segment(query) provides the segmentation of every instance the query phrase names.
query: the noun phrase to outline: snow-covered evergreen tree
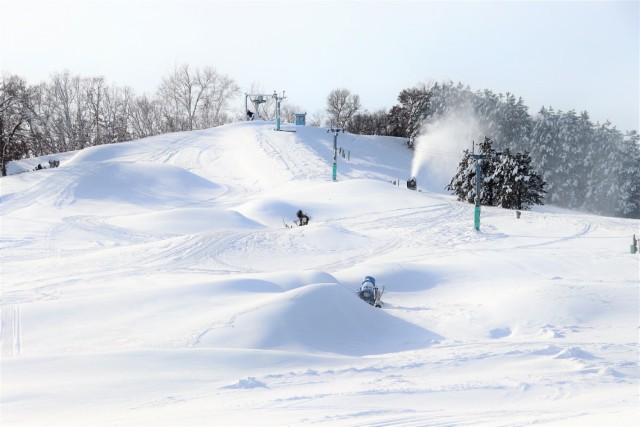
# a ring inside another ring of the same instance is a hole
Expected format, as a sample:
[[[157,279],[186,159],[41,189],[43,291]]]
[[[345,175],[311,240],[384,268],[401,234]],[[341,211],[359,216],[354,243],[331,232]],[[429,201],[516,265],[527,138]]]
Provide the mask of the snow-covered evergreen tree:
[[[493,142],[490,138],[485,137],[482,143],[479,144],[480,152],[483,156],[482,160],[481,173],[482,186],[481,191],[481,204],[486,205],[493,206],[497,204],[498,196],[501,184],[502,177],[496,173],[499,160],[499,158],[492,146]]]
[[[640,218],[640,136],[637,131],[630,131],[625,134],[620,147],[623,154],[625,154],[621,166],[619,192],[620,196],[616,205],[616,214],[625,217]]]
[[[527,153],[517,153],[513,156],[508,149],[501,156],[501,160],[496,170],[496,175],[501,176],[501,183],[498,196],[499,205],[504,208],[509,209],[527,210],[532,205],[539,205],[543,204],[545,183],[540,176],[531,167],[531,156]]]
[[[640,218],[640,211],[638,207],[640,196],[639,182],[640,170],[640,151],[637,132],[628,132],[625,136],[608,122],[598,126],[595,132],[595,139],[597,143],[594,148],[597,152],[596,162],[589,175],[589,196],[585,204],[585,208],[591,211],[602,214]]]
[[[479,147],[482,157],[482,172],[481,205],[500,206],[509,209],[518,209],[527,210],[531,205],[543,204],[545,184],[541,176],[532,169],[531,164],[532,160],[528,153],[512,155],[508,147],[503,153],[497,153],[492,147],[492,140],[486,137]],[[458,199],[473,203],[475,199],[475,193],[476,160],[466,149],[454,177],[446,189],[454,192]]]
[[[475,182],[476,168],[475,161],[468,150],[464,150],[462,158],[456,173],[449,184],[444,188],[453,192],[457,197],[461,201],[473,202],[475,199]]]
[[[558,187],[554,179],[554,174],[556,163],[555,156],[556,146],[558,139],[559,117],[551,107],[547,109],[543,107],[534,119],[534,123],[529,141],[530,145],[530,153],[533,160],[541,172],[544,180],[547,184],[548,198],[552,203],[556,203],[560,198],[557,194],[556,188]]]
[[[516,101],[514,94],[506,93],[505,102],[500,105],[498,120],[499,126],[497,137],[495,139],[498,147],[508,148],[513,151],[525,151],[532,128],[532,120],[527,107],[521,97]]]

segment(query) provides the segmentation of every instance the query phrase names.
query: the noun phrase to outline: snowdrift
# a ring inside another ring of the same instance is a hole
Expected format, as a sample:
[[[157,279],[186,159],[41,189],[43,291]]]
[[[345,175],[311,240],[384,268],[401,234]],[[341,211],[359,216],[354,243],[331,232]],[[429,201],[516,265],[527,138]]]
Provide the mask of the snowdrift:
[[[78,174],[76,182],[69,184],[75,201],[89,200],[116,203],[122,203],[145,207],[150,206],[155,209],[160,208],[175,207],[210,199],[222,193],[222,187],[185,170],[171,165],[144,163],[103,162],[84,169]]]
[[[261,304],[248,307],[242,312],[233,316],[227,324],[215,327],[208,331],[200,338],[199,345],[206,347],[229,347],[255,349],[284,350],[308,353],[331,353],[356,356],[379,354],[427,347],[441,337],[428,331],[392,316],[382,310],[375,310],[358,299],[354,293],[337,284],[313,284],[287,292]]]

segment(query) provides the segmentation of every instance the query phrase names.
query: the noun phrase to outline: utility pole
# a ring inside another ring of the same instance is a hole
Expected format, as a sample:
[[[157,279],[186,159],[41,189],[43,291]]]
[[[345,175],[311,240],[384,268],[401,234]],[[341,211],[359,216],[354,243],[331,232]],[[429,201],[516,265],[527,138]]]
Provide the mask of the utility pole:
[[[337,179],[337,139],[339,132],[343,132],[344,134],[344,129],[331,127],[331,128],[327,130],[327,133],[332,132],[334,135],[334,139],[333,160],[333,168],[332,177],[333,181],[336,181]]]

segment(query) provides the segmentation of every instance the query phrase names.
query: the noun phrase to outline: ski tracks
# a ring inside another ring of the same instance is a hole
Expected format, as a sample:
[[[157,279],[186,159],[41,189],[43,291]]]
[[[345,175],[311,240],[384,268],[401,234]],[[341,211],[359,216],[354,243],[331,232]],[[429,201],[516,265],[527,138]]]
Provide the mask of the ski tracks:
[[[328,168],[326,162],[319,157],[316,153],[309,149],[307,145],[300,144],[297,139],[295,133],[265,129],[260,129],[257,133],[257,139],[260,147],[268,157],[279,160],[283,166],[283,170],[287,171],[291,174],[291,179],[303,179],[309,177],[309,170],[321,170],[323,167]]]
[[[554,245],[560,243],[566,243],[576,239],[584,238],[586,237],[598,228],[597,222],[587,221],[579,221],[574,221],[566,225],[568,231],[573,224],[578,223],[580,228],[576,231],[574,231],[565,235],[561,235],[556,237],[540,237],[546,241],[527,245],[522,245],[514,247],[514,249],[526,249],[537,248],[545,246]],[[557,218],[556,221],[561,221],[561,218]]]
[[[17,304],[7,304],[0,307],[1,313],[1,342],[0,344],[2,357],[10,357],[19,356],[21,352],[20,313],[20,306]]]
[[[368,259],[373,255],[382,256],[390,254],[395,251],[410,248],[429,248],[430,253],[436,253],[456,246],[464,242],[464,233],[460,233],[460,223],[467,211],[466,207],[458,204],[444,203],[430,206],[415,208],[403,208],[363,214],[351,217],[336,218],[335,220],[348,229],[366,236],[371,236],[372,246],[367,250],[334,263],[326,265],[322,268],[333,269],[345,268]],[[427,254],[422,253],[415,253],[416,260],[424,258]]]
[[[257,234],[254,232],[228,231],[224,232],[208,232],[175,237],[166,240],[156,245],[145,245],[139,250],[146,255],[139,254],[133,257],[136,261],[137,266],[152,269],[180,269],[202,271],[213,273],[218,272],[224,274],[253,272],[251,268],[243,267],[253,247],[244,244],[248,237]],[[228,258],[238,258],[237,264],[228,260]],[[230,253],[239,254],[234,257],[226,255]]]

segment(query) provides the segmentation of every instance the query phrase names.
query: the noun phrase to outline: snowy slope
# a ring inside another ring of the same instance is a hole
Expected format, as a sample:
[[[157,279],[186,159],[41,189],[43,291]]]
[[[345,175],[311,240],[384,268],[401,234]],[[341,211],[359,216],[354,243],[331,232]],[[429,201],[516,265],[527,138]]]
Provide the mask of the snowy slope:
[[[338,142],[350,158],[339,158],[337,183],[330,180],[333,138],[325,129],[286,126],[278,133],[271,122],[250,122],[191,132],[176,133],[60,154],[61,167],[3,177],[1,181],[2,332],[1,425],[485,425],[638,425],[639,257],[628,252],[633,232],[640,236],[639,221],[594,216],[542,206],[516,217],[513,211],[483,207],[481,231],[473,230],[473,206],[436,191],[412,192],[403,187],[416,163],[401,139],[340,134]],[[383,309],[372,308],[358,299],[355,292],[364,275],[373,275],[386,289]],[[290,227],[299,208],[311,215],[309,227]],[[30,170],[38,159],[12,165],[15,170]],[[433,190],[429,182],[418,185]]]

